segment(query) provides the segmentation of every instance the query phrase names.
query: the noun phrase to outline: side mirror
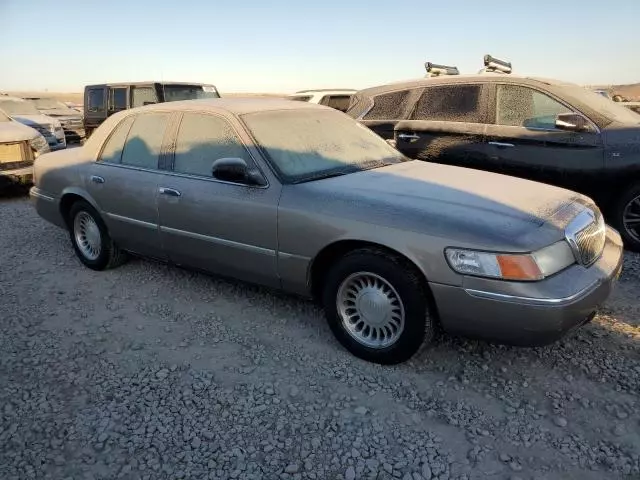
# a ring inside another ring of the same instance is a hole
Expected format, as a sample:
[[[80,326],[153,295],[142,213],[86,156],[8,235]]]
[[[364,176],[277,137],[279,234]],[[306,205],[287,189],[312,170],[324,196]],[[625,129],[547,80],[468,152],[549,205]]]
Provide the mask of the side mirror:
[[[263,185],[264,181],[260,173],[254,170],[250,170],[245,160],[241,158],[221,158],[213,162],[212,169],[212,176],[220,180],[251,185]]]
[[[566,113],[562,114],[557,114],[555,121],[555,127],[560,130],[575,132],[583,132],[590,131],[591,127],[588,119],[582,115],[577,113]]]

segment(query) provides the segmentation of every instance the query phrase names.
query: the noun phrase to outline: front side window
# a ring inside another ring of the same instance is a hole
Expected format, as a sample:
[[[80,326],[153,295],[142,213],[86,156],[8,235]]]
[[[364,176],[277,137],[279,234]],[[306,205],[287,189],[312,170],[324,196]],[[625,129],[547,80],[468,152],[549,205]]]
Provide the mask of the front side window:
[[[207,177],[212,177],[212,166],[214,161],[221,158],[243,158],[248,164],[252,162],[251,158],[230,124],[222,118],[210,115],[191,113],[185,113],[180,124],[177,137],[173,171],[177,172]]]
[[[527,128],[555,129],[555,121],[558,114],[572,113],[571,109],[545,94],[536,90],[526,87],[515,85],[497,85],[496,120],[497,125],[526,127]]]
[[[322,98],[322,104],[343,112],[346,112],[349,106],[351,95],[329,95]]]
[[[374,104],[370,111],[364,116],[363,120],[390,120],[401,119],[407,107],[411,90],[403,90],[379,95],[374,98]]]
[[[169,113],[149,113],[138,115],[131,128],[123,150],[121,164],[126,165],[149,169],[157,169],[165,130],[167,126],[170,115]]]
[[[122,110],[127,108],[127,88],[111,88],[109,92],[109,110]]]
[[[131,104],[132,108],[139,107],[143,106],[147,104],[153,104],[158,103],[158,101],[156,93],[155,88],[151,87],[133,86],[131,89]]]
[[[487,120],[480,107],[481,85],[445,85],[441,86],[434,86],[426,88],[416,105],[412,118],[418,120],[443,121],[473,123],[483,123]]]
[[[123,150],[126,139],[134,120],[134,116],[129,116],[116,125],[114,130],[106,142],[102,150],[100,157],[100,161],[108,163],[121,163]]]
[[[104,88],[93,88],[88,91],[88,111],[93,112],[98,112],[104,110]]]
[[[270,111],[247,114],[242,117],[270,162],[287,183],[297,183],[330,176],[341,175],[383,166],[404,161],[405,157],[369,129],[343,114],[330,110],[303,110]]]

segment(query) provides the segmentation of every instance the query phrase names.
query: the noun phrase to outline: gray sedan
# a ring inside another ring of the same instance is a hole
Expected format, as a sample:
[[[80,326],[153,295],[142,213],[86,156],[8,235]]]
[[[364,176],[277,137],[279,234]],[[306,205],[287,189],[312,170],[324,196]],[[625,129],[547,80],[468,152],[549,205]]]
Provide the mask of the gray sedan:
[[[605,225],[601,213],[589,198],[563,189],[503,175],[407,159],[371,131],[329,107],[283,100],[216,99],[157,104],[112,115],[81,148],[42,155],[35,163],[35,184],[30,193],[40,216],[69,231],[72,244],[81,262],[97,271],[119,265],[131,253],[314,297],[322,303],[329,325],[339,341],[356,356],[379,363],[397,363],[409,359],[425,341],[431,343],[440,327],[448,332],[519,345],[545,345],[590,320],[599,304],[606,300],[622,264],[622,242],[618,233]]]

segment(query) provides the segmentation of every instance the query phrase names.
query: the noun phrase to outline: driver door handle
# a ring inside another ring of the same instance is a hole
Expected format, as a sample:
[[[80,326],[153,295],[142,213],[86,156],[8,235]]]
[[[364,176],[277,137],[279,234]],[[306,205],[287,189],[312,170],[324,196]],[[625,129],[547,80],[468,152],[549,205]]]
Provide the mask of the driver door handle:
[[[415,134],[406,134],[402,133],[398,135],[398,138],[402,140],[417,140],[420,138],[419,135]]]
[[[103,184],[105,183],[105,179],[103,177],[95,175],[90,176],[90,180],[94,183],[99,184]]]
[[[181,196],[181,192],[175,189],[166,187],[159,187],[159,193],[165,195],[176,197],[180,197]]]
[[[492,141],[487,143],[490,145],[491,145],[495,146],[499,148],[513,148],[515,144],[499,142]]]

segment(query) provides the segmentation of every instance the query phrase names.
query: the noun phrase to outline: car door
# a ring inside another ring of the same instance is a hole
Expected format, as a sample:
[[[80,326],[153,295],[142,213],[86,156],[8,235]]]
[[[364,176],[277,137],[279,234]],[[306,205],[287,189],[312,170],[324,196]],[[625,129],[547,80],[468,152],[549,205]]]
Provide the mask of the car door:
[[[159,168],[159,162],[163,153],[165,133],[170,123],[171,114],[164,112],[151,112],[137,115],[131,115],[120,121],[106,141],[96,162],[91,165],[85,182],[86,188],[102,212],[111,236],[123,249],[161,259],[165,258],[160,239],[158,224],[157,195],[159,183],[164,174]]]
[[[358,120],[385,140],[393,140],[394,136],[394,128],[396,124],[406,118],[409,112],[422,91],[422,87],[418,89],[407,89],[396,91],[382,93],[373,97],[373,105],[363,117]]]
[[[512,175],[561,186],[588,194],[595,189],[598,183],[598,174],[604,169],[604,148],[601,135],[596,125],[590,122],[587,131],[568,131],[556,127],[556,115],[579,112],[567,103],[547,92],[527,86],[514,84],[495,84],[494,119],[487,129],[487,141],[491,152],[488,169]]]
[[[475,168],[481,168],[487,158],[488,150],[485,140],[485,132],[488,115],[487,101],[488,90],[485,84],[477,83],[475,84],[454,84],[428,86],[423,92],[408,120],[400,122],[395,127],[396,148],[410,158]]]
[[[109,87],[108,89],[107,116],[113,115],[113,114],[123,110],[127,109],[128,101],[128,87]]]
[[[176,132],[175,147],[170,170],[162,179],[158,207],[162,241],[172,262],[279,288],[276,259],[277,241],[277,206],[281,188],[279,184],[259,186],[221,180],[212,176],[212,163],[219,158],[243,158],[252,169],[259,168],[251,155],[259,155],[257,150],[248,151],[244,144],[250,139],[237,121],[211,114],[186,112],[182,117]]]
[[[85,92],[84,109],[84,120],[85,128],[95,128],[101,124],[106,117],[106,87],[102,86],[88,87]]]

